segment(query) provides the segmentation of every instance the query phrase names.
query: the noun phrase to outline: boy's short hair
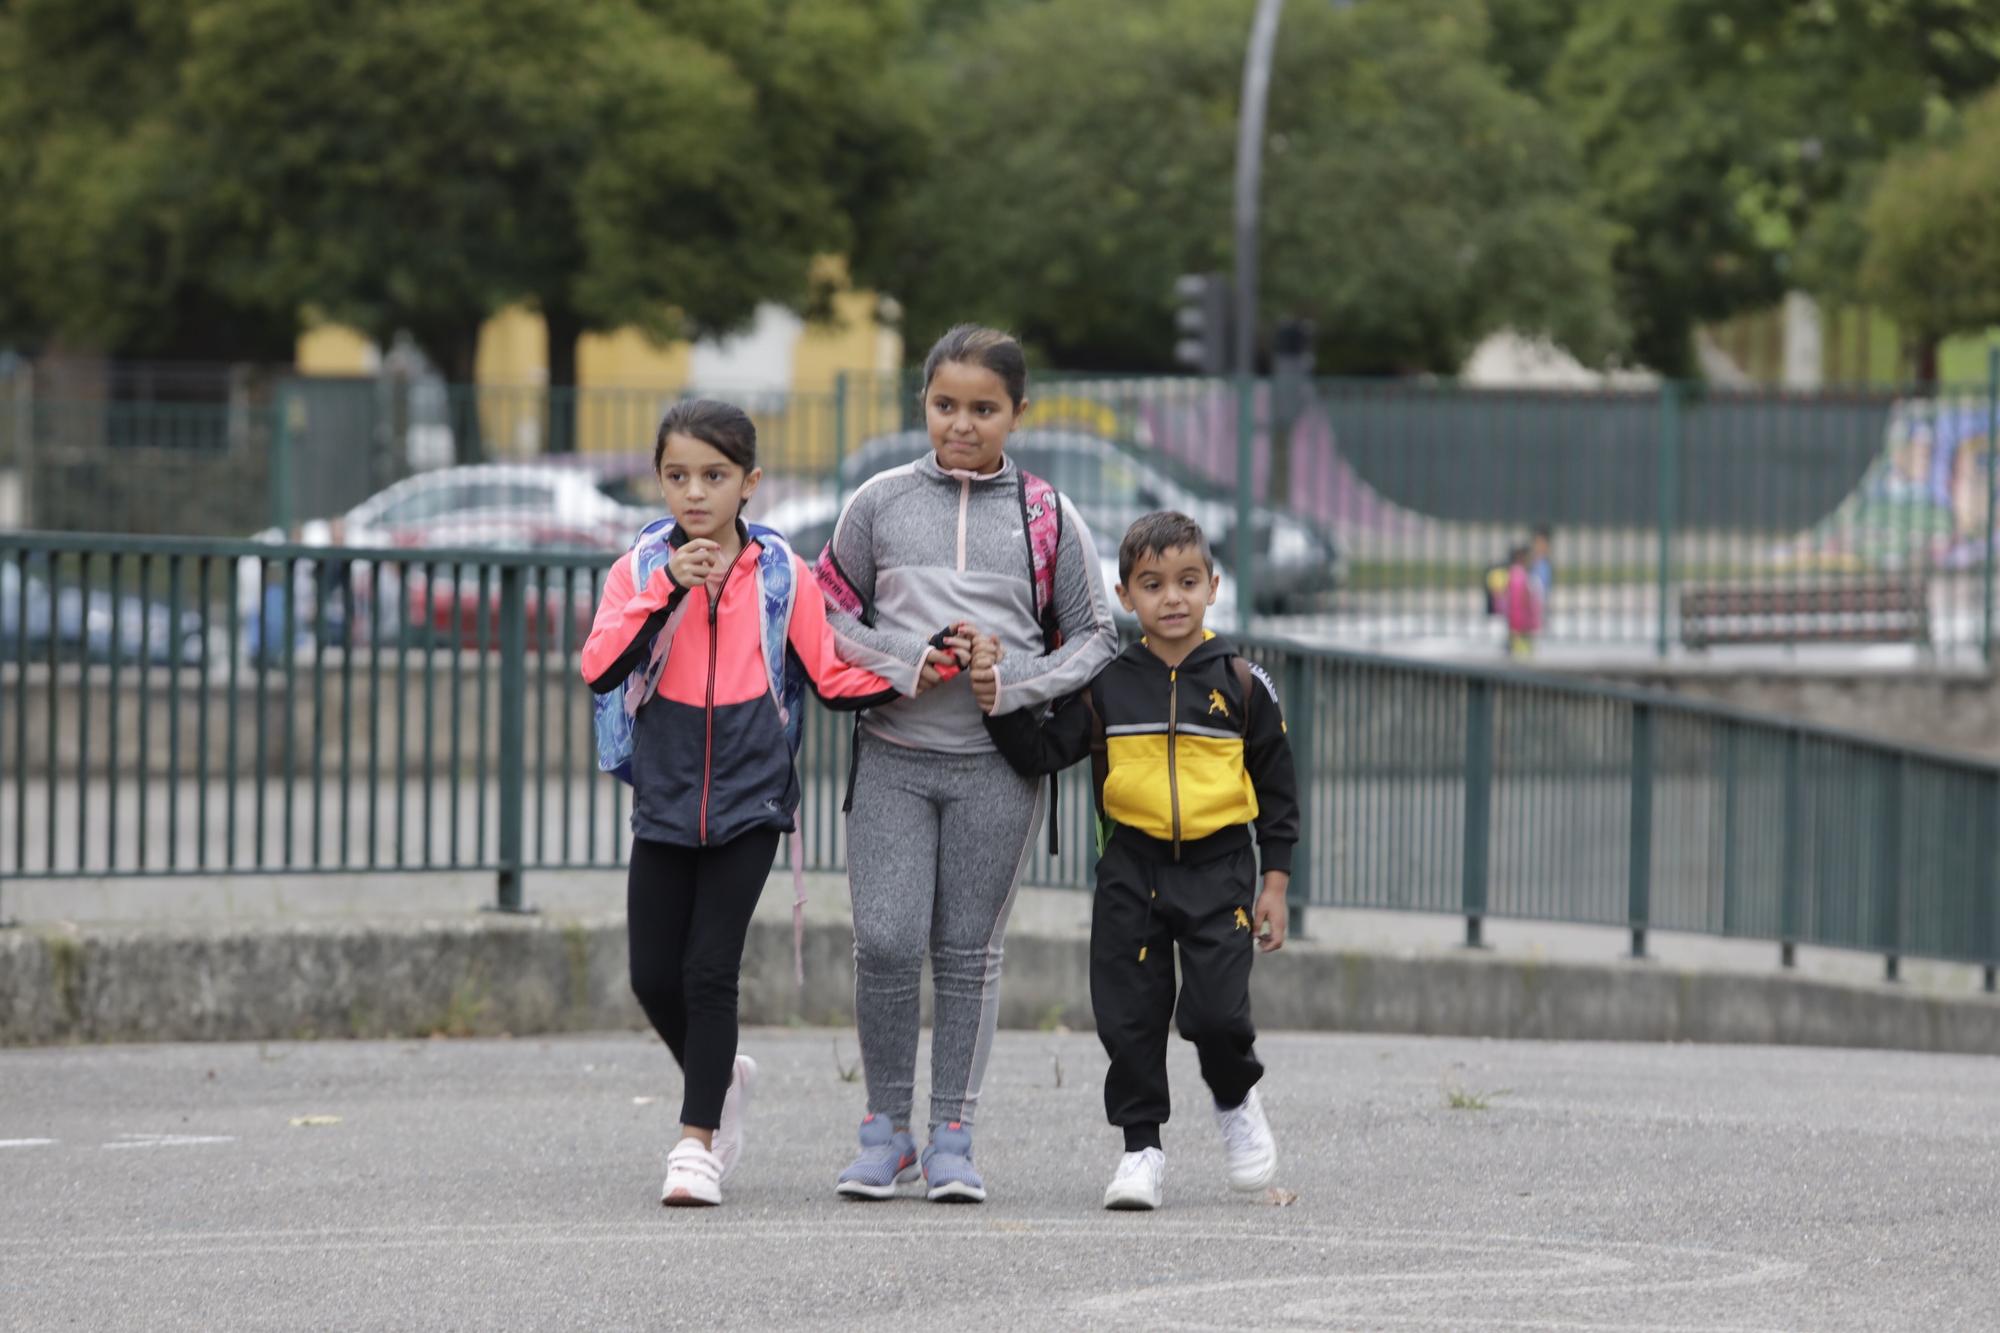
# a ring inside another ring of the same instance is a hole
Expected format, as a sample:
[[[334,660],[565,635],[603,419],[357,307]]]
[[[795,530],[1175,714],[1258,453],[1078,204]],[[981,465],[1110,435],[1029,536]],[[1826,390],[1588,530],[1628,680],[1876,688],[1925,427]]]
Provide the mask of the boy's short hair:
[[[1169,550],[1192,547],[1197,550],[1210,574],[1214,574],[1214,561],[1206,538],[1199,524],[1184,514],[1172,511],[1157,511],[1143,516],[1134,522],[1123,537],[1119,549],[1119,576],[1121,584],[1128,584],[1134,567],[1141,558],[1162,556]]]

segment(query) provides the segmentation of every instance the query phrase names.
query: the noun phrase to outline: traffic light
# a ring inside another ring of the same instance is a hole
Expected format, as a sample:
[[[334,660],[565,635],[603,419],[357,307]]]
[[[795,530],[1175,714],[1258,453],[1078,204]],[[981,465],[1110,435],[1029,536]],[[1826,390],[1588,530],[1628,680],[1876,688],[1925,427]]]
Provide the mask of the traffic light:
[[[1229,288],[1223,274],[1211,273],[1182,275],[1175,283],[1177,341],[1175,345],[1175,358],[1183,365],[1207,375],[1225,374],[1228,367],[1228,322]]]

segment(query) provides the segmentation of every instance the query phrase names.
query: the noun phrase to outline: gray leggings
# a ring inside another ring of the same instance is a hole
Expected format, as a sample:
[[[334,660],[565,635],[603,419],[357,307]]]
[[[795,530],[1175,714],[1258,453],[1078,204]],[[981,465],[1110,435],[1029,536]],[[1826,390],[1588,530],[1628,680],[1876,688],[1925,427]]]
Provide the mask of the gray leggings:
[[[1040,783],[1017,775],[997,754],[956,755],[906,749],[862,735],[848,833],[856,966],[856,1015],[871,1112],[908,1125],[913,1105],[922,964],[928,950],[934,982],[930,1123],[972,1122],[997,1020],[1004,934],[1016,887],[1041,819]]]

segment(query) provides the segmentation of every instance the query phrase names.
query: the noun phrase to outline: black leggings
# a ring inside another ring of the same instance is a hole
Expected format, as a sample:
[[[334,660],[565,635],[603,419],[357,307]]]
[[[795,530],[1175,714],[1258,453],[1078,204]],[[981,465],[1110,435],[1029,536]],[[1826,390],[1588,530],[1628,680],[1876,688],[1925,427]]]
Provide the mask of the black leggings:
[[[738,1040],[738,981],[749,922],[773,863],[780,834],[774,830],[756,830],[721,845],[695,849],[634,838],[628,881],[628,924],[631,982],[635,997],[685,1073],[681,1124],[713,1130],[718,1126],[723,1099],[731,1081]]]

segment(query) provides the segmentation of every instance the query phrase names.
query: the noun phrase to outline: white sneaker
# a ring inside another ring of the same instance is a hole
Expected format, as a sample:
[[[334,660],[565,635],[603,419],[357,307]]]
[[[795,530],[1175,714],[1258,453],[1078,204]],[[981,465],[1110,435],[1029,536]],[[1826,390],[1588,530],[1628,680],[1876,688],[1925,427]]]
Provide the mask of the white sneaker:
[[[1277,1167],[1277,1156],[1274,1138],[1261,1104],[1258,1091],[1254,1086],[1240,1107],[1228,1110],[1216,1109],[1216,1119],[1223,1136],[1227,1157],[1229,1184],[1236,1190],[1250,1192],[1265,1188],[1274,1177]]]
[[[1147,1148],[1136,1152],[1127,1152],[1121,1157],[1113,1179],[1105,1191],[1103,1205],[1107,1210],[1155,1210],[1163,1203],[1164,1152],[1157,1148]]]
[[[663,1187],[662,1204],[669,1207],[688,1206],[713,1206],[721,1203],[720,1188],[721,1166],[714,1153],[693,1138],[683,1138],[668,1154],[668,1170]]]
[[[720,1180],[724,1183],[729,1181],[740,1161],[746,1132],[751,1088],[757,1074],[757,1064],[750,1056],[739,1054],[735,1059],[733,1075],[722,1105],[719,1126],[713,1138],[713,1151],[720,1163]]]

